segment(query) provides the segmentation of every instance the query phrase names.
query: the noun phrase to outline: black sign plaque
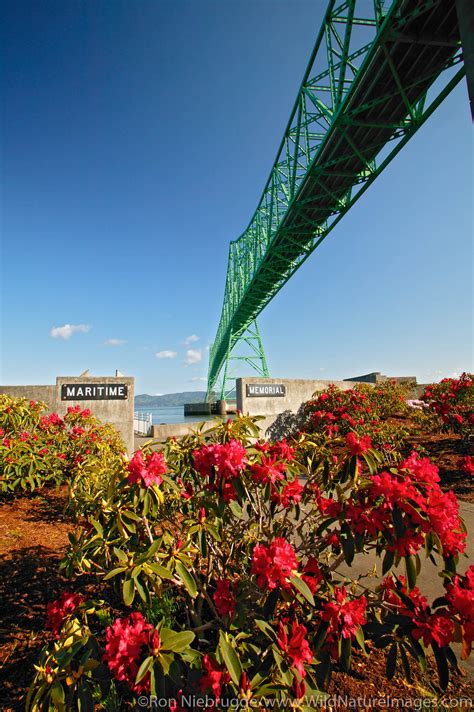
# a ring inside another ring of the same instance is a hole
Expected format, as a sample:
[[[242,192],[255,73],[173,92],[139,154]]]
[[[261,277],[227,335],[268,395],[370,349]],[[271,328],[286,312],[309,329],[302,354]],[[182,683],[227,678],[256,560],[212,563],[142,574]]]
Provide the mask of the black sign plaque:
[[[286,396],[286,389],[285,385],[281,384],[263,384],[254,383],[250,384],[246,384],[246,397],[282,397]]]
[[[126,400],[128,397],[128,384],[97,384],[75,383],[73,384],[62,384],[61,389],[61,400],[70,400],[74,401],[83,400],[89,401],[94,400]]]

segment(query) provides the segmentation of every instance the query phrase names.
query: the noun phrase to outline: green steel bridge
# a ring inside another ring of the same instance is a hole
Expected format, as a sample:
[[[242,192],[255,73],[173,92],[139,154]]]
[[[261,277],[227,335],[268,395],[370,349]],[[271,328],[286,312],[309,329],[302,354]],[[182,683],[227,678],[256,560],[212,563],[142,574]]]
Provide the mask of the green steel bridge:
[[[230,244],[223,308],[216,336],[210,351],[208,379],[208,398],[216,391],[223,400],[229,393],[232,361],[248,363],[263,378],[269,374],[256,319],[258,315],[308,257],[316,249],[352,206],[459,82],[465,73],[455,0],[330,0],[273,166],[256,210],[243,234]]]

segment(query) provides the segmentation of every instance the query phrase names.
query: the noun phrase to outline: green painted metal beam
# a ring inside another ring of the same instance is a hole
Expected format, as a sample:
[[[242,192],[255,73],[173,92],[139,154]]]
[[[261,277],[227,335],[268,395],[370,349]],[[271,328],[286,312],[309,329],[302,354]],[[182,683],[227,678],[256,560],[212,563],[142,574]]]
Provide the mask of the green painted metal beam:
[[[456,8],[452,0],[346,0],[338,4],[330,0],[270,175],[257,208],[246,230],[230,247],[223,308],[215,340],[210,351],[207,392],[213,391],[222,369],[258,315],[428,118],[464,75]]]

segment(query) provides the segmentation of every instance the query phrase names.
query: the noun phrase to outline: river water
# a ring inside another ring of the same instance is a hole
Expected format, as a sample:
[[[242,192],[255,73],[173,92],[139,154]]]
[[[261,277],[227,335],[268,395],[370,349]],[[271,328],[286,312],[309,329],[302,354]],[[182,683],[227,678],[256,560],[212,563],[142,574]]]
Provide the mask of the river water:
[[[216,416],[206,415],[202,415],[184,416],[184,406],[178,406],[174,407],[161,407],[155,408],[139,407],[135,407],[135,412],[146,413],[152,413],[152,424],[156,425],[161,424],[195,422],[200,422],[208,420],[212,420]]]

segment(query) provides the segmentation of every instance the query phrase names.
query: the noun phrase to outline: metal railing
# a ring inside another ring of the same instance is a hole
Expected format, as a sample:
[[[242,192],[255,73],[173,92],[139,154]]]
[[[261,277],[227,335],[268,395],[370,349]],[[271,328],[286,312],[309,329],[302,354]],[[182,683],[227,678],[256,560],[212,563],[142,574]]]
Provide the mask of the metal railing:
[[[152,413],[134,412],[134,432],[143,435],[147,436],[151,434],[152,422]]]

